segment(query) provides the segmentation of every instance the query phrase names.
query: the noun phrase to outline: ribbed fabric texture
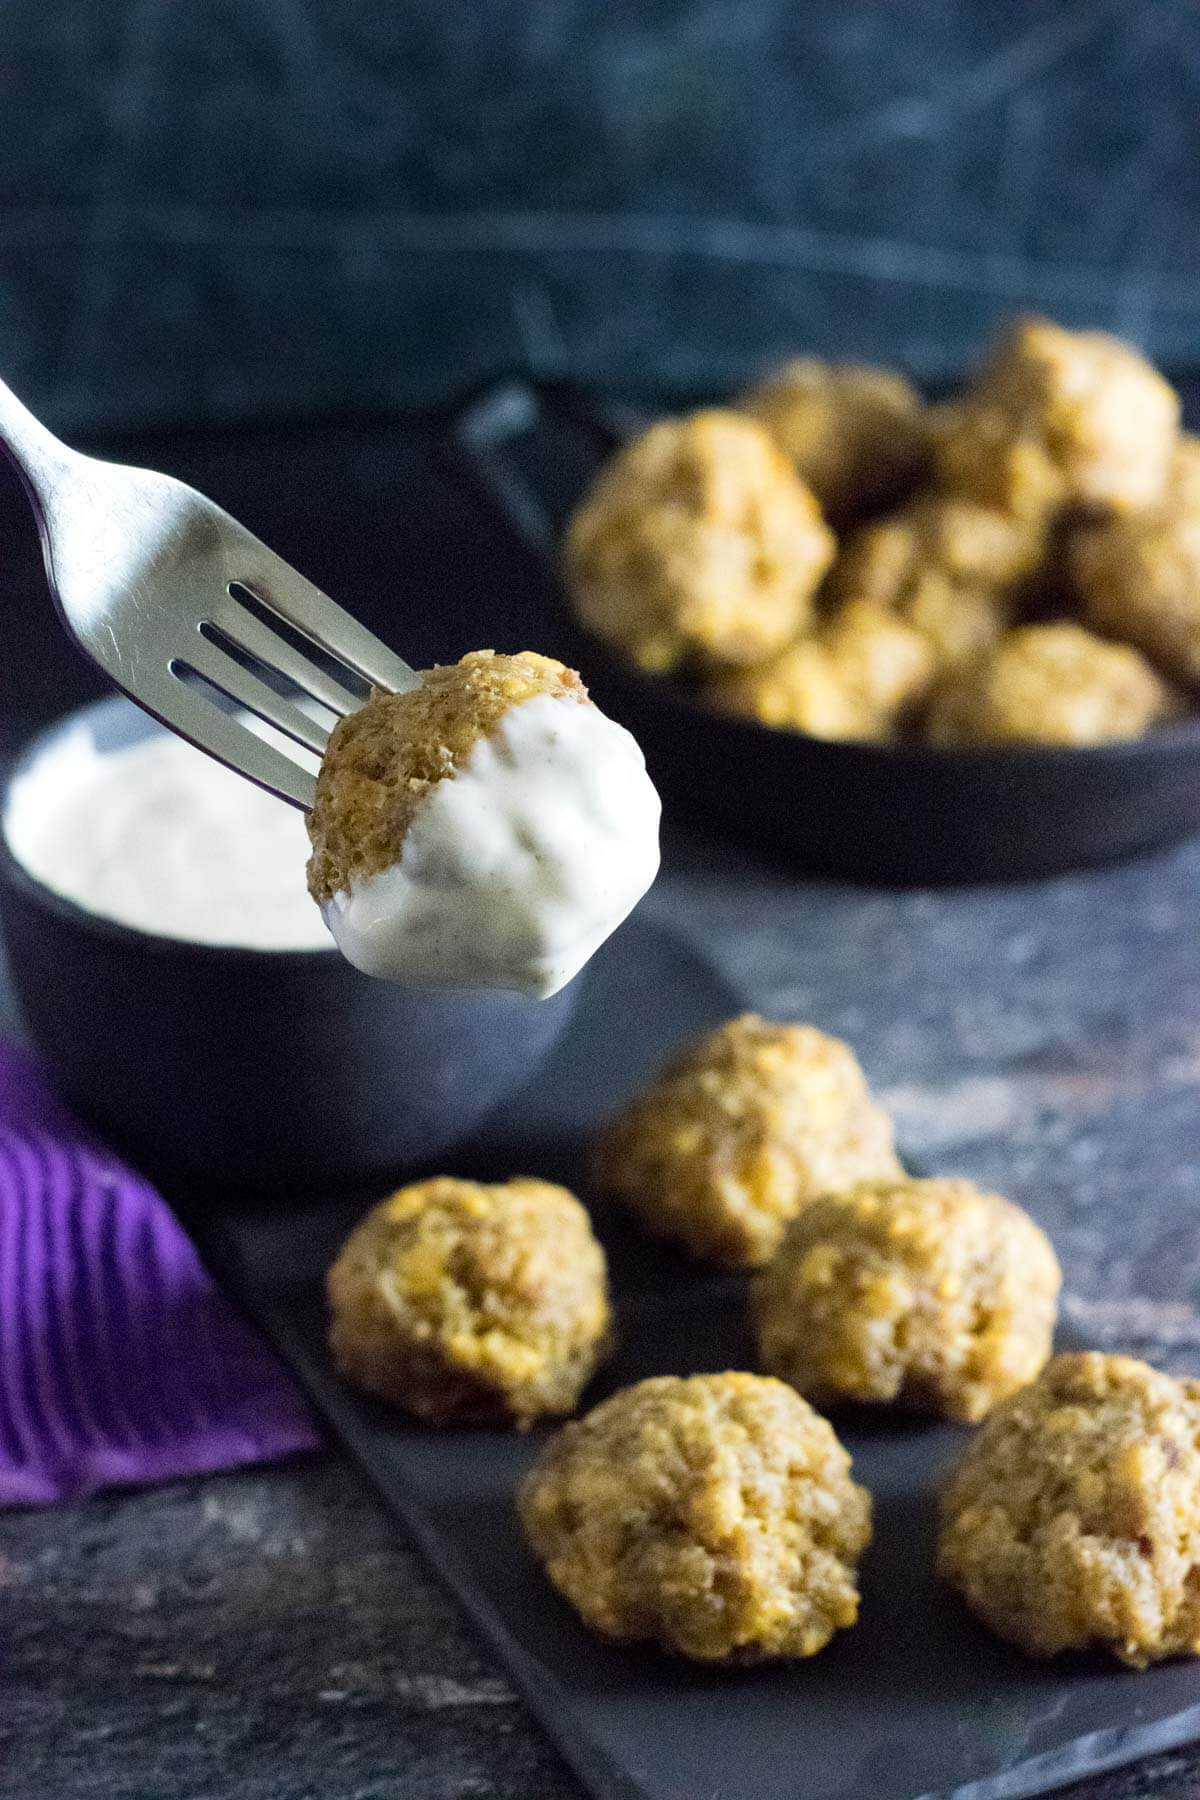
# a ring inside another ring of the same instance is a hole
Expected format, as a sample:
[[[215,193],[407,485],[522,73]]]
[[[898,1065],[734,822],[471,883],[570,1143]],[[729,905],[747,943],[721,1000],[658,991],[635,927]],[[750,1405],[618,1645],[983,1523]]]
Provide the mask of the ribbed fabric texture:
[[[46,1504],[117,1484],[143,1483],[271,1459],[317,1446],[312,1416],[291,1380],[215,1288],[192,1245],[160,1195],[120,1161],[88,1138],[22,1052],[0,1042],[0,1505]]]

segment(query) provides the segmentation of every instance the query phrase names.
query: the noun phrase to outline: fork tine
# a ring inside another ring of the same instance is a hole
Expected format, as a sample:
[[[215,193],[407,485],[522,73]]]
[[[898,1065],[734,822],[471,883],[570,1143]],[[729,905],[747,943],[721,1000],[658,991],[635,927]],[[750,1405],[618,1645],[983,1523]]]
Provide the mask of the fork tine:
[[[159,721],[226,766],[302,810],[310,810],[315,800],[316,776],[274,745],[252,732],[235,715],[222,711],[213,699],[171,674],[164,664],[159,671],[141,670],[137,692],[131,695]]]
[[[275,668],[297,687],[339,716],[344,716],[358,709],[363,700],[273,631],[231,595],[226,594],[223,603],[212,608],[211,622],[240,647],[268,667]]]
[[[216,644],[201,635],[198,627],[193,638],[176,659],[180,665],[203,677],[231,698],[299,744],[322,756],[328,741],[328,729],[277,693],[256,675],[247,670]]]
[[[253,569],[231,571],[231,579],[242,583],[268,607],[359,674],[373,686],[391,692],[406,692],[419,685],[420,679],[414,670],[360,623],[276,555],[259,543]]]

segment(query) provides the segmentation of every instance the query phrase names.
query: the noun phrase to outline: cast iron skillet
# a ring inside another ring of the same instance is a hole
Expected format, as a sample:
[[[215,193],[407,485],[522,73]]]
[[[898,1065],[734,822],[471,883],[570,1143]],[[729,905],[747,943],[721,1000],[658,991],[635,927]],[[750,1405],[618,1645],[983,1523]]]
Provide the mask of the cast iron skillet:
[[[938,884],[1040,877],[1149,850],[1200,831],[1200,718],[1163,727],[1144,739],[1087,749],[1051,747],[958,748],[831,743],[714,713],[681,684],[627,667],[572,619],[555,574],[561,527],[605,454],[642,419],[635,410],[564,389],[513,382],[493,389],[458,412],[449,437],[452,451],[555,582],[556,616],[546,646],[582,669],[596,700],[633,729],[670,807],[720,825],[806,872],[898,884]]]

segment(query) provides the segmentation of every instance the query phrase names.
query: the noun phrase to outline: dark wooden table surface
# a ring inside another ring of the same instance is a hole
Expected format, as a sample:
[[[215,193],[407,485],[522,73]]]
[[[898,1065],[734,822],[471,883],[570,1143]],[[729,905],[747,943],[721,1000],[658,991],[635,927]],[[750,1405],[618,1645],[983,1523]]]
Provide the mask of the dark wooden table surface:
[[[576,1800],[580,1789],[349,1463],[333,1449],[300,1463],[107,1496],[76,1507],[0,1515],[0,1797],[25,1800]],[[724,845],[672,837],[663,878],[648,904],[717,964],[748,1005],[811,1020],[852,1040],[897,1120],[905,1148],[930,1168],[992,1182],[1026,1204],[1053,1233],[1067,1270],[1066,1313],[1099,1345],[1130,1350],[1180,1370],[1200,1368],[1200,845],[1140,863],[1027,887],[895,894],[801,884]],[[422,431],[357,423],[326,431],[184,436],[119,448],[197,480],[419,661],[487,641],[550,643],[539,582],[492,528],[462,529],[463,494],[434,466]],[[6,652],[0,668],[0,751],[97,686],[59,640],[41,585],[35,545],[13,485],[0,482],[0,554]],[[1200,1749],[1172,1754],[1069,1790],[1079,1800],[1200,1796]]]

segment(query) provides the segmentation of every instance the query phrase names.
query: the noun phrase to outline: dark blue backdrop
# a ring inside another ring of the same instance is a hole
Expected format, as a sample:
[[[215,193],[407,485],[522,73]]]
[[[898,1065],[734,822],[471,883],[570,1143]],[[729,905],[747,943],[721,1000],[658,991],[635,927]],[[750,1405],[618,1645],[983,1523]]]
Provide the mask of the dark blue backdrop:
[[[874,0],[129,0],[0,0],[0,368],[61,423],[94,425],[424,403],[513,365],[638,389],[720,387],[793,346],[898,359],[931,376],[955,370],[1003,313],[1024,305],[1127,332],[1171,364],[1200,361],[1200,11],[1191,0]]]

